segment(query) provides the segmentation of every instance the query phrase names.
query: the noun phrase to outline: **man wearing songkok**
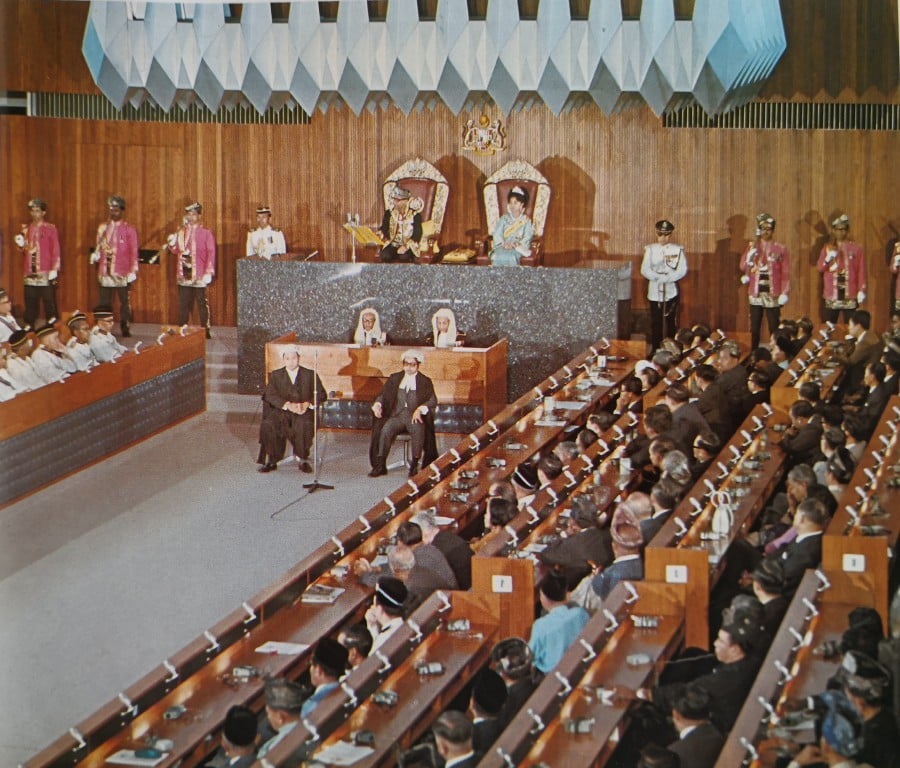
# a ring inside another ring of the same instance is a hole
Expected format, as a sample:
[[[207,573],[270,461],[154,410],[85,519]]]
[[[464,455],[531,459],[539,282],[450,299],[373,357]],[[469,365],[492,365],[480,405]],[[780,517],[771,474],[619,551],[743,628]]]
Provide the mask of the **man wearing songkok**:
[[[97,228],[96,247],[91,257],[91,263],[98,265],[99,301],[101,305],[112,306],[114,293],[118,295],[120,307],[120,320],[122,336],[126,338],[130,337],[129,323],[132,319],[129,294],[132,285],[137,278],[139,262],[138,255],[138,236],[135,228],[124,220],[125,200],[122,196],[113,195],[107,199],[108,219]]]
[[[254,712],[246,706],[236,705],[230,708],[226,715],[222,731],[221,746],[226,758],[225,768],[250,768],[256,760],[256,754],[255,743],[257,735],[257,718]]]
[[[66,345],[69,354],[79,371],[86,371],[100,364],[90,347],[91,328],[86,315],[82,312],[76,310],[67,321],[67,325],[72,335]]]
[[[338,687],[340,678],[345,674],[348,663],[348,650],[336,640],[325,636],[317,644],[310,665],[310,677],[315,691],[303,704],[301,711],[301,718],[305,718],[312,713],[318,703],[323,700]]]
[[[644,575],[644,568],[641,552],[644,542],[637,516],[626,501],[620,504],[614,513],[611,525],[612,550],[615,557],[612,563],[594,577],[591,582],[593,591],[601,601],[606,599],[616,584],[625,580],[642,580]]]
[[[411,348],[401,355],[403,371],[391,374],[372,406],[374,418],[370,446],[371,478],[387,474],[386,460],[393,442],[400,433],[408,433],[411,437],[411,459],[408,473],[411,478],[417,473],[420,459],[424,465],[437,458],[436,440],[434,430],[434,411],[437,405],[437,401],[432,380],[420,371],[420,365],[425,362],[424,354]]]
[[[376,652],[404,623],[405,607],[409,594],[406,585],[396,577],[380,577],[376,585],[372,603],[366,612],[365,617],[366,624],[373,638],[372,648],[370,654]]]
[[[508,696],[506,685],[502,677],[490,668],[485,668],[477,676],[471,693],[469,709],[473,724],[473,747],[476,752],[486,753],[502,732],[504,725],[500,718]]]
[[[284,235],[281,231],[272,227],[270,222],[272,214],[270,206],[263,205],[256,209],[257,228],[248,232],[246,244],[246,257],[255,256],[267,260],[271,260],[273,256],[286,254],[287,250]]]
[[[282,355],[285,366],[271,372],[263,397],[264,413],[260,428],[260,451],[257,463],[262,465],[257,471],[265,473],[276,470],[279,461],[284,457],[287,439],[290,441],[301,472],[312,473],[309,455],[314,435],[315,421],[315,405],[320,405],[327,399],[327,394],[318,376],[310,369],[300,366],[300,356],[298,348],[289,348]]]
[[[498,642],[492,650],[490,660],[492,668],[501,676],[507,688],[507,697],[499,717],[503,728],[506,727],[535,689],[537,681],[533,663],[533,653],[524,639],[516,637],[511,637]]]
[[[786,304],[789,298],[790,284],[790,256],[787,247],[773,239],[775,219],[767,213],[762,213],[757,216],[756,241],[750,241],[741,258],[740,267],[742,274],[741,282],[748,286],[750,309],[751,341],[751,350],[759,346],[762,318],[764,311],[767,319],[769,335],[778,328],[780,317],[780,308]]]
[[[31,359],[32,343],[28,331],[20,330],[13,333],[9,339],[10,353],[7,358],[7,370],[10,377],[21,391],[26,391],[38,389],[47,383],[38,375]]]
[[[112,329],[114,325],[114,315],[112,309],[108,306],[99,306],[94,308],[93,313],[96,324],[90,333],[90,347],[97,360],[102,363],[114,361],[128,351],[126,347],[120,344],[112,333]]]
[[[380,260],[385,263],[396,262],[405,262],[412,263],[418,256],[420,244],[423,235],[422,220],[418,210],[420,200],[414,200],[410,191],[397,185],[391,192],[392,208],[385,210],[380,230],[386,242],[380,253]]]
[[[7,369],[7,365],[8,353],[5,347],[0,346],[0,402],[5,402],[14,398],[20,392],[25,390],[19,386],[19,384],[12,379]]]
[[[444,760],[444,768],[474,768],[480,762],[482,755],[473,749],[472,739],[473,729],[472,724],[463,713],[453,710],[448,710],[440,715],[432,728],[438,753]]]
[[[22,254],[23,264],[25,308],[24,321],[26,326],[33,327],[39,314],[39,308],[42,302],[45,320],[51,322],[58,317],[56,297],[56,286],[61,264],[61,252],[57,228],[46,220],[47,205],[42,198],[33,198],[27,203],[32,220],[30,224],[22,226],[20,234],[16,235],[15,242]]]
[[[518,266],[523,256],[530,256],[532,252],[531,246],[534,235],[534,230],[532,222],[525,212],[529,199],[528,191],[519,186],[514,186],[507,195],[507,208],[505,213],[499,218],[492,234],[493,247],[490,256],[492,266]]]
[[[651,344],[654,351],[658,349],[664,337],[671,336],[677,327],[678,320],[679,296],[678,281],[687,275],[687,262],[683,247],[670,241],[675,228],[673,222],[663,219],[655,223],[657,242],[645,247],[641,268],[641,274],[648,282],[648,297],[651,315]]]
[[[381,346],[387,344],[387,335],[382,329],[379,314],[374,308],[366,307],[360,312],[356,329],[352,339],[353,343],[363,346]]]
[[[850,224],[848,216],[844,213],[831,223],[832,231],[831,239],[822,247],[817,263],[817,270],[823,274],[823,288],[825,308],[824,321],[837,322],[842,311],[846,322],[852,311],[858,309],[859,305],[865,302],[867,289],[865,260],[862,246],[848,238]]]
[[[58,330],[52,325],[44,325],[35,332],[39,344],[31,356],[32,363],[37,374],[47,383],[61,382],[71,374],[77,371],[77,366],[74,360],[70,357],[66,348],[60,341]]]
[[[7,342],[14,331],[22,330],[12,313],[12,299],[4,289],[0,288],[0,343]]]
[[[779,627],[788,607],[788,601],[784,594],[785,588],[784,570],[780,562],[773,558],[768,558],[761,561],[752,574],[752,588],[754,595],[762,607],[762,624],[765,635],[766,645],[770,644]]]
[[[533,623],[529,645],[534,655],[534,666],[545,675],[554,668],[578,636],[590,617],[582,607],[567,604],[567,587],[565,577],[552,571],[547,573],[541,581],[539,590],[541,606],[545,613]]]
[[[196,304],[198,309],[200,325],[206,329],[206,337],[210,338],[210,316],[207,289],[216,273],[216,244],[214,234],[201,223],[203,206],[197,201],[185,207],[184,225],[176,232],[168,236],[166,248],[176,257],[176,278],[179,298],[178,325],[184,325],[188,323],[192,308]]]
[[[265,688],[265,711],[270,725],[277,733],[260,747],[257,757],[262,758],[272,749],[280,743],[299,723],[301,718],[300,713],[304,702],[306,692],[304,688],[297,683],[283,679],[278,678],[267,681]]]
[[[462,345],[466,335],[458,330],[455,315],[450,308],[442,307],[433,314],[431,321],[432,331],[428,339],[428,344],[436,348],[451,348]]]
[[[668,749],[678,755],[681,760],[681,765],[693,768],[713,768],[724,743],[723,736],[710,721],[711,714],[709,693],[703,688],[694,684],[687,684],[679,695],[674,698],[671,715],[674,726],[679,735],[678,740],[668,746]]]
[[[826,765],[832,768],[878,768],[867,763],[859,762],[857,758],[864,747],[863,725],[860,716],[844,693],[840,691],[826,691],[819,699],[819,712],[821,720],[819,745],[810,744],[802,748],[788,764],[787,768],[800,768],[804,766],[817,766]]]

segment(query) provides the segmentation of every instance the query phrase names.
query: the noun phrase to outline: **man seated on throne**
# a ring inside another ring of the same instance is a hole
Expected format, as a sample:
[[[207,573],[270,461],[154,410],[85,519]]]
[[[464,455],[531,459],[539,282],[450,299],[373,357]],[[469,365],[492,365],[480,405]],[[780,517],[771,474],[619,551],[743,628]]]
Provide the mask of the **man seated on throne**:
[[[380,259],[382,263],[401,262],[413,263],[418,256],[419,244],[423,235],[422,220],[419,212],[413,210],[410,191],[397,185],[391,192],[392,208],[385,211],[380,231],[387,242],[380,252]]]
[[[519,186],[515,186],[509,191],[506,213],[499,218],[493,234],[493,248],[491,254],[491,265],[496,266],[518,266],[522,256],[531,256],[531,245],[534,234],[533,223],[525,213],[529,198],[526,190]]]

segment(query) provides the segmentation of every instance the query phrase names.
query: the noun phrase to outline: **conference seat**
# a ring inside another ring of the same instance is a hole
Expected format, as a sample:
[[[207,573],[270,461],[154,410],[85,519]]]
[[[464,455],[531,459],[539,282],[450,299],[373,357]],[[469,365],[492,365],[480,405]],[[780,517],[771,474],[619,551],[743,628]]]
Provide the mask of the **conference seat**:
[[[421,215],[423,232],[418,261],[422,263],[431,263],[439,253],[439,240],[449,194],[449,185],[446,179],[434,165],[419,157],[405,162],[386,178],[382,187],[385,210],[391,207],[391,194],[397,185],[411,192],[410,208]]]
[[[550,183],[533,165],[521,160],[515,160],[507,163],[487,178],[483,190],[483,195],[488,233],[485,239],[485,248],[477,257],[477,264],[490,265],[490,252],[493,246],[492,236],[498,220],[505,211],[508,194],[514,187],[519,186],[528,193],[528,202],[525,208],[525,213],[532,221],[534,232],[531,256],[521,257],[520,264],[524,266],[539,266],[543,264],[543,237],[551,191]]]

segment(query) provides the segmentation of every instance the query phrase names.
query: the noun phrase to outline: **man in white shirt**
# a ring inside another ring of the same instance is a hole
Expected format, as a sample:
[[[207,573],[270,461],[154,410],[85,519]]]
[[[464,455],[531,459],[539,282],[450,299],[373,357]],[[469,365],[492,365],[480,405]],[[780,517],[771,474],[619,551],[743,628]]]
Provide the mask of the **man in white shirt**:
[[[71,374],[77,371],[76,365],[59,339],[59,332],[53,325],[44,325],[35,332],[39,343],[31,357],[36,373],[47,383],[61,382]]]
[[[651,312],[651,343],[654,350],[658,349],[663,338],[673,334],[676,328],[679,303],[679,294],[677,282],[687,274],[687,263],[683,247],[671,242],[671,237],[675,227],[671,221],[664,219],[656,222],[657,242],[646,246],[641,267],[641,275],[648,280],[648,296]]]
[[[27,331],[20,330],[13,333],[9,340],[11,352],[7,359],[7,368],[8,374],[21,390],[26,391],[38,389],[47,383],[37,374],[31,359],[32,342]]]
[[[24,390],[18,383],[14,381],[7,370],[7,354],[5,348],[0,348],[0,402],[4,402],[12,399],[20,392]]]
[[[91,333],[90,340],[90,347],[97,360],[102,363],[115,361],[129,350],[120,344],[112,332],[114,324],[114,317],[112,309],[107,306],[99,306],[92,310],[96,324]]]
[[[100,364],[90,347],[91,330],[90,325],[85,314],[77,310],[67,321],[67,325],[72,335],[66,345],[69,355],[74,361],[79,371],[86,371]]]
[[[270,206],[261,206],[256,209],[257,228],[248,233],[246,245],[246,257],[255,256],[267,260],[271,260],[273,256],[286,254],[287,250],[284,236],[281,231],[273,228],[270,223],[272,213]]]
[[[379,579],[376,585],[372,604],[366,612],[365,617],[366,624],[373,638],[373,642],[370,655],[376,652],[404,622],[405,606],[408,596],[407,586],[397,578],[385,576]]]
[[[12,302],[11,298],[4,289],[0,288],[0,343],[8,341],[13,332],[22,330],[12,313]]]

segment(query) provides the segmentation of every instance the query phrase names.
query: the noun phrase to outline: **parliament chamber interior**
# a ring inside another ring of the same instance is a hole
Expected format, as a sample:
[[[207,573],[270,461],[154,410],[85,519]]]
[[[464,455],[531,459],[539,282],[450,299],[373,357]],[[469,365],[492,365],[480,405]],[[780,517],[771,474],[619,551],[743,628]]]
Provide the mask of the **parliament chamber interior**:
[[[115,765],[286,768],[300,765],[679,768],[900,766],[900,597],[896,559],[900,522],[900,9],[897,0],[352,0],[226,3],[161,0],[9,0],[0,5],[0,179],[0,572],[1,764],[38,768]]]

